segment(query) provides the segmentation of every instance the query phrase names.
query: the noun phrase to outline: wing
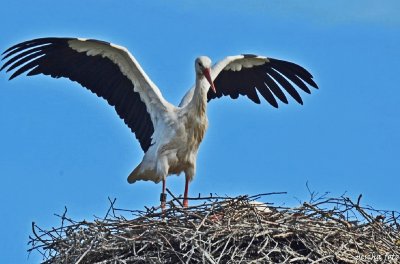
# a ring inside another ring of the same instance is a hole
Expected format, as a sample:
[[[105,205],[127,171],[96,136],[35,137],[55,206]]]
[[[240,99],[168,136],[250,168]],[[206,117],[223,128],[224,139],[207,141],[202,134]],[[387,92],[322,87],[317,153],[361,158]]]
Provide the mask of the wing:
[[[277,108],[278,104],[276,98],[286,104],[288,103],[286,96],[282,89],[284,90],[299,103],[304,104],[298,92],[294,87],[293,84],[302,90],[307,93],[312,93],[306,84],[318,89],[317,85],[313,80],[313,76],[306,70],[302,67],[294,63],[255,55],[246,54],[246,55],[231,56],[227,57],[213,66],[211,70],[211,74],[216,88],[217,94],[210,90],[208,93],[208,101],[225,96],[229,96],[235,100],[240,95],[245,95],[254,102],[260,104],[258,93],[270,104]]]
[[[40,74],[49,75],[54,78],[65,77],[77,82],[105,100],[116,109],[117,114],[121,117],[139,141],[144,152],[146,152],[152,143],[152,137],[157,121],[172,106],[162,96],[160,91],[144,72],[134,57],[123,47],[102,41],[88,39],[66,38],[40,38],[16,44],[5,51],[2,60],[7,59],[0,71],[8,67],[7,72],[17,69],[11,76],[10,80],[27,71],[28,76]]]

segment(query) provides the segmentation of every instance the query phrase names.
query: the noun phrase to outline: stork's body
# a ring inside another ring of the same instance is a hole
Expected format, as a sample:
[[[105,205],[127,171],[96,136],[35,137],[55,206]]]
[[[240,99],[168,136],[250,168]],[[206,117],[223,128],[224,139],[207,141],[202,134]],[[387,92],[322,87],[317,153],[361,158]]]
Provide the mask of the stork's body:
[[[165,193],[165,182],[168,175],[184,173],[186,182],[185,187],[185,197],[187,197],[188,185],[195,175],[196,165],[196,159],[199,147],[207,128],[207,116],[200,112],[200,116],[196,116],[196,111],[186,108],[176,109],[173,114],[172,122],[164,124],[166,133],[161,135],[149,149],[145,154],[142,161],[133,171],[128,178],[128,183],[133,183],[138,180],[150,180],[156,183],[163,181],[163,193]],[[187,207],[187,198],[183,202]]]
[[[128,182],[133,183],[139,180],[149,180],[157,183],[163,181],[163,195],[165,191],[165,182],[168,175],[185,173],[184,207],[188,205],[188,187],[196,172],[196,163],[199,146],[203,139],[208,126],[208,122],[206,112],[208,101],[226,95],[234,99],[243,94],[256,103],[260,103],[259,94],[272,106],[278,107],[277,99],[284,103],[289,103],[283,90],[302,105],[302,99],[292,83],[305,92],[311,93],[306,84],[318,88],[309,72],[297,64],[256,55],[245,55],[229,56],[212,66],[210,58],[202,56],[195,60],[195,71],[196,79],[195,86],[186,93],[179,106],[174,106],[165,100],[157,86],[151,81],[135,59],[125,48],[106,42],[87,39],[65,38],[43,38],[23,42],[13,46],[5,51],[3,59],[8,58],[0,70],[8,67],[7,72],[19,67],[12,75],[11,79],[29,70],[28,75],[45,74],[56,78],[65,77],[77,82],[99,96],[107,100],[109,104],[115,107],[116,111],[136,136],[145,154],[141,162],[128,177]]]
[[[195,176],[196,160],[198,150],[207,128],[207,118],[204,113],[199,112],[200,116],[196,116],[197,111],[185,107],[180,109],[178,107],[174,112],[170,123],[163,124],[165,127],[165,134],[161,134],[159,138],[155,138],[155,144],[151,146],[145,154],[141,163],[133,171],[128,178],[129,183],[133,183],[138,180],[151,180],[157,183],[165,179],[167,175],[185,173],[187,179],[191,180]]]
[[[183,172],[185,175],[184,205],[187,206],[188,183],[193,179],[196,171],[196,163],[199,146],[202,141],[208,126],[208,121],[206,113],[207,103],[207,94],[209,87],[203,79],[208,79],[209,85],[213,86],[210,76],[209,69],[211,65],[210,59],[206,57],[200,57],[195,61],[196,83],[192,97],[186,100],[191,100],[181,107],[170,107],[167,112],[164,118],[159,120],[160,124],[158,124],[159,130],[153,137],[155,144],[151,146],[144,156],[142,161],[133,171],[128,178],[128,183],[133,183],[138,180],[150,180],[157,183],[163,180],[163,193],[165,193],[165,185],[166,177],[173,174],[178,175]]]

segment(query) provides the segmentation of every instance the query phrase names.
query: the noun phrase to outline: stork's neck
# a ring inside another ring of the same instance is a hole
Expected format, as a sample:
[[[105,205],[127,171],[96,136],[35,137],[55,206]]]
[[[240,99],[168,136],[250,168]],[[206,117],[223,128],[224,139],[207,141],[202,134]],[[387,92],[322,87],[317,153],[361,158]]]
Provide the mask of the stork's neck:
[[[191,102],[188,104],[188,108],[192,111],[198,116],[201,116],[206,114],[207,102],[207,94],[209,87],[209,86],[204,76],[200,75],[196,75],[196,83],[193,96]]]

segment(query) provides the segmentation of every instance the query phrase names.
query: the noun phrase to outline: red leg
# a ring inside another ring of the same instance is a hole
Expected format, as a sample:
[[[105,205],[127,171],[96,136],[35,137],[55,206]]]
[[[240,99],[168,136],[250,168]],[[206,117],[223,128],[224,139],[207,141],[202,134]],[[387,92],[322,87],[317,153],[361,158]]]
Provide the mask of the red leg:
[[[185,189],[184,194],[183,207],[187,208],[188,206],[188,193],[189,181],[188,177],[185,177]]]
[[[166,210],[165,209],[166,201],[166,192],[165,194],[166,188],[166,179],[163,179],[162,182],[162,192],[160,196],[161,206],[162,211]]]

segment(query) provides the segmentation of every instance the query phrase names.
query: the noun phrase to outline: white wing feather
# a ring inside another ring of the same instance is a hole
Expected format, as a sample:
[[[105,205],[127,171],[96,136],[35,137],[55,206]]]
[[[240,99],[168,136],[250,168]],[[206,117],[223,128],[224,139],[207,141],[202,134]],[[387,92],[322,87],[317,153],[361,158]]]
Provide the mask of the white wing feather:
[[[164,99],[160,90],[151,80],[141,67],[134,57],[125,47],[120,46],[113,44],[108,45],[100,42],[83,39],[74,39],[68,41],[69,47],[79,52],[86,52],[87,55],[92,56],[100,55],[109,59],[113,62],[118,65],[122,73],[130,79],[134,85],[134,90],[140,94],[141,100],[145,103],[154,125],[155,131],[160,117],[162,120],[166,113],[175,108],[174,106]]]

